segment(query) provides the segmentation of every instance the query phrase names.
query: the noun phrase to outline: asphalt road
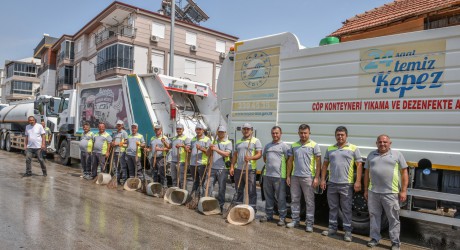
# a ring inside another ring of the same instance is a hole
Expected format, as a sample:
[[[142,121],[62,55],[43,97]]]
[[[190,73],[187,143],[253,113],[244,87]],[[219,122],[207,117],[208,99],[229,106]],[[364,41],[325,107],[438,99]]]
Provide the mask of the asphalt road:
[[[147,196],[140,192],[123,191],[121,187],[116,191],[79,178],[80,172],[77,163],[70,167],[55,164],[52,160],[47,160],[48,177],[43,177],[37,160],[33,162],[33,177],[21,177],[25,170],[25,158],[23,154],[0,151],[0,249],[236,249],[310,248],[315,249],[368,249],[365,244],[370,238],[354,234],[353,242],[347,243],[342,240],[342,233],[337,237],[332,238],[321,236],[320,232],[327,227],[327,219],[319,218],[313,234],[305,233],[304,227],[290,229],[277,227],[275,223],[262,223],[255,221],[246,226],[237,226],[226,223],[220,216],[205,216],[181,206],[176,206],[165,203],[162,199]],[[403,224],[402,249],[417,249],[436,248],[455,249],[460,247],[458,240],[460,233],[445,227],[405,220]],[[385,238],[377,249],[388,249],[391,243]]]

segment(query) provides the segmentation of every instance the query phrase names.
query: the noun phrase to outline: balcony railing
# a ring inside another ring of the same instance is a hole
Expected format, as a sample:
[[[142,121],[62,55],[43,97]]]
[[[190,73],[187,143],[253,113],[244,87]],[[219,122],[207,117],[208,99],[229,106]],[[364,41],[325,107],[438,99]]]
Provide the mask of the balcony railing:
[[[121,26],[116,26],[107,28],[100,32],[95,35],[95,44],[97,45],[110,38],[114,36],[118,36],[131,37],[129,38],[135,37],[135,35],[136,29],[130,26],[120,25]]]
[[[133,60],[131,59],[124,59],[120,58],[118,59],[109,59],[99,63],[95,66],[95,70],[96,74],[113,68],[123,68],[131,70],[133,69]]]

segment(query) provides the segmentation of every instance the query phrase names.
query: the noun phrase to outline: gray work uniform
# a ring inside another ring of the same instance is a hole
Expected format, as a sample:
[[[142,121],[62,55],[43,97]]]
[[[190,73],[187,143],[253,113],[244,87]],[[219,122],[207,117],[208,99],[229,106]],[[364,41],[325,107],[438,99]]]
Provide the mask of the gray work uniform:
[[[166,183],[165,168],[165,162],[167,151],[155,151],[155,149],[158,145],[159,148],[164,148],[165,146],[161,140],[163,138],[165,139],[166,143],[170,143],[167,137],[163,135],[159,137],[155,136],[151,137],[150,142],[150,146],[152,150],[149,155],[149,157],[151,164],[152,174],[152,178],[154,182],[162,183]]]
[[[80,151],[80,159],[83,175],[90,175],[91,173],[91,156],[93,145],[93,138],[94,134],[90,131],[87,132],[89,133],[83,133],[80,139],[79,145]]]
[[[137,143],[144,144],[145,142],[143,135],[136,133],[135,135],[131,134],[128,137],[127,142],[126,155],[126,159],[128,167],[128,173],[130,178],[135,177],[135,171],[137,171],[137,176],[142,179],[144,178],[144,177],[140,163],[141,152],[141,148],[137,146]]]
[[[237,162],[234,171],[234,179],[237,184],[237,203],[242,203],[244,195],[245,181],[244,173],[245,163],[244,158],[247,154],[253,156],[255,155],[257,151],[262,151],[262,145],[259,139],[251,137],[250,145],[249,142],[249,138],[243,138],[238,140],[235,145],[235,149],[237,154]],[[256,180],[257,160],[250,160],[248,168],[248,188],[249,204],[254,210],[256,214],[257,209],[256,205],[257,203]],[[241,177],[241,182],[238,187],[238,184]],[[250,148],[248,150],[248,143]]]
[[[106,155],[109,144],[112,142],[112,137],[106,132],[105,132],[101,134],[99,132],[95,134],[94,133],[93,142],[93,148],[91,162],[92,160],[92,177],[96,177],[97,174],[101,172],[105,172]]]
[[[185,163],[187,154],[185,148],[182,147],[178,149],[175,145],[182,144],[186,146],[190,146],[190,140],[186,135],[176,136],[176,137],[172,138],[171,146],[171,150],[169,151],[170,161],[170,169],[173,186],[177,186],[177,179],[179,174],[179,185],[183,187],[183,183]]]
[[[126,158],[125,152],[125,148],[119,145],[121,143],[119,142],[124,142],[128,139],[128,135],[126,131],[124,130],[119,131],[121,132],[115,131],[112,136],[113,140],[116,144],[113,151],[114,153],[112,170],[113,168],[114,173],[117,177],[117,181],[121,179],[126,180],[127,178],[126,174],[127,170],[127,166],[125,156]],[[122,174],[124,173],[125,175]]]
[[[338,221],[337,223],[339,209],[341,209],[343,213],[343,225],[344,231],[352,232],[352,205],[353,195],[354,173],[354,168],[355,162],[362,162],[362,158],[359,150],[357,146],[347,142],[347,143],[340,148],[337,144],[329,146],[325,155],[324,160],[329,162],[329,176],[327,194],[329,209],[329,228],[336,231],[338,227]]]
[[[399,214],[400,208],[398,195],[401,189],[401,181],[400,170],[408,167],[406,161],[400,152],[391,149],[386,153],[381,155],[377,150],[370,153],[366,161],[365,168],[369,170],[368,204],[368,208],[370,216],[370,237],[378,241],[381,239],[380,231],[381,227],[381,216],[383,211],[384,211],[389,221],[389,233],[390,239],[393,244],[400,244],[400,225]]]
[[[228,174],[228,170],[225,165],[225,161],[230,161],[230,156],[225,158],[217,152],[213,150],[213,160],[210,178],[209,189],[208,191],[209,195],[207,196],[211,196],[213,192],[214,186],[217,182],[219,186],[217,199],[219,203],[221,211],[225,202],[226,182]],[[219,150],[231,153],[232,149],[232,141],[223,139],[223,141],[214,141],[213,143]],[[208,184],[205,182],[205,186]]]
[[[290,184],[291,197],[292,201],[291,203],[292,217],[293,221],[300,221],[300,202],[302,193],[304,194],[304,198],[306,202],[306,222],[307,226],[313,226],[314,222],[315,206],[315,198],[314,189],[312,186],[313,180],[316,174],[316,156],[321,156],[319,145],[312,140],[308,140],[304,145],[299,141],[292,144],[288,154],[294,158]]]
[[[280,141],[276,143],[271,142],[264,147],[263,154],[265,161],[265,169],[263,173],[263,190],[265,198],[265,210],[267,218],[273,218],[275,200],[277,203],[280,220],[285,220],[287,211],[286,208],[286,163],[290,148],[285,142]]]
[[[203,184],[205,180],[203,176],[207,165],[209,160],[206,154],[200,150],[196,149],[196,145],[200,145],[201,149],[202,148],[208,149],[211,144],[211,139],[208,137],[203,135],[199,140],[196,136],[191,141],[190,145],[191,151],[190,164],[191,172],[193,177],[193,185],[192,192],[196,190],[201,186],[201,190],[199,190],[204,197],[204,185]]]

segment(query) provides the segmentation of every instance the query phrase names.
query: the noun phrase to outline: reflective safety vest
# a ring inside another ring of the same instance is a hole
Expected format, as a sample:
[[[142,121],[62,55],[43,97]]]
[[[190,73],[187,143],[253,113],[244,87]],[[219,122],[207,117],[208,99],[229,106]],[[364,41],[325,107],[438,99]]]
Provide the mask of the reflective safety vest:
[[[197,141],[197,137],[194,137],[191,141],[191,145],[195,146],[191,149],[196,151],[196,153],[195,157],[197,157],[199,153],[200,155],[201,153],[201,159],[198,160],[198,164],[201,165],[206,165],[208,162],[208,158],[207,154],[197,150],[195,144],[193,143],[196,143],[201,142],[206,143],[211,140],[210,139],[210,138],[206,136],[202,136],[204,137],[198,140]]]
[[[131,144],[132,140],[130,139],[134,138],[139,139],[135,141],[137,142],[138,140],[141,144],[141,142],[143,139],[143,135],[142,135],[138,133],[135,133],[137,134],[133,136],[131,133],[128,137],[128,142],[130,142]],[[141,147],[137,147],[137,156],[140,157],[141,157]]]
[[[108,145],[108,140],[107,138],[111,136],[106,132],[102,133],[104,134],[96,133],[93,138],[94,141],[98,139],[95,139],[100,136],[100,137],[104,137],[105,139],[102,146],[101,152],[102,154],[106,154],[107,153]]]
[[[294,159],[293,163],[293,167],[291,175],[294,175],[296,166],[295,165],[296,158],[295,154],[296,150],[300,150],[304,148],[311,148],[311,152],[312,152],[310,159],[309,158],[310,163],[308,167],[310,171],[312,177],[315,177],[316,173],[316,157],[313,151],[317,143],[309,139],[307,143],[302,145],[299,141],[296,142],[292,144],[292,151]]]
[[[171,145],[175,145],[174,142],[175,141],[180,139],[185,146],[186,139],[187,141],[187,136],[185,135],[181,135],[183,136],[177,137],[172,138],[171,143]],[[182,146],[179,150],[180,163],[184,163],[185,161],[185,157],[186,155],[185,150]],[[177,157],[177,149],[173,148],[170,152]],[[175,162],[176,159],[172,160]]]
[[[253,156],[256,154],[256,147],[255,143],[259,140],[257,138],[253,137],[252,136],[250,143],[250,155]],[[240,139],[236,141],[235,149],[237,149],[239,143],[240,144],[245,142],[249,142],[249,139]],[[257,160],[251,160],[249,163],[252,169],[255,170],[257,167]],[[244,166],[241,167],[244,168]]]

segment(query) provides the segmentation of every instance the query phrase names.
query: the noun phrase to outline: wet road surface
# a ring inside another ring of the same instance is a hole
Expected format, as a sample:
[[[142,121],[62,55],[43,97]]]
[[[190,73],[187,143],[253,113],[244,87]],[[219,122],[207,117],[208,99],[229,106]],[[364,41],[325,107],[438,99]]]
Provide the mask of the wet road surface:
[[[236,226],[228,224],[219,216],[204,216],[183,206],[176,206],[165,203],[162,199],[147,196],[140,192],[123,191],[121,186],[117,191],[80,178],[80,171],[77,163],[70,167],[55,164],[52,160],[47,160],[48,177],[42,177],[38,162],[34,159],[32,169],[34,176],[22,178],[25,168],[25,158],[22,154],[0,151],[0,249],[236,249],[310,248],[319,249],[367,249],[368,236],[354,235],[353,242],[347,243],[342,240],[343,233],[333,238],[321,236],[320,232],[326,228],[328,219],[320,219],[313,234],[307,234],[304,230],[304,226],[294,229],[280,228],[274,223],[262,223],[255,221],[246,226]],[[459,248],[459,244],[450,239],[455,237],[450,235],[438,236],[424,233],[423,225],[417,222],[403,222],[403,230],[409,230],[402,237],[402,249],[425,249],[430,247],[452,249]],[[389,249],[390,244],[389,240],[382,240],[378,249]],[[440,233],[448,229],[441,227],[433,231]],[[459,238],[460,233],[449,229],[451,233]]]

